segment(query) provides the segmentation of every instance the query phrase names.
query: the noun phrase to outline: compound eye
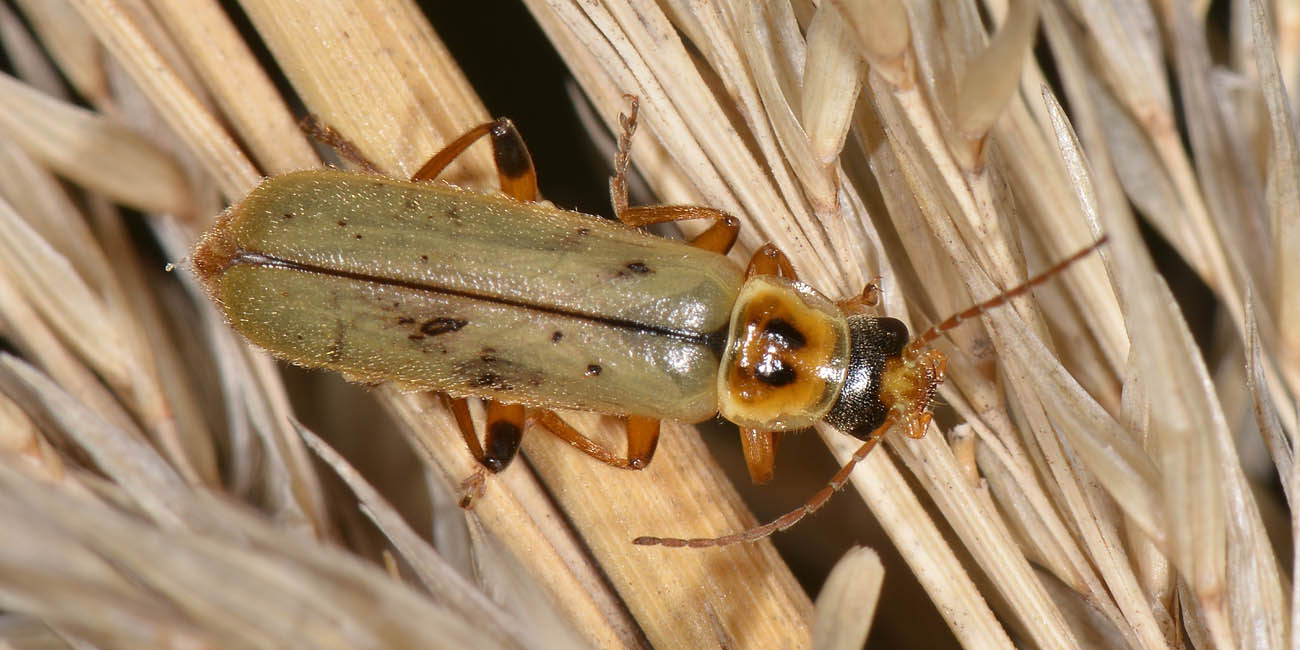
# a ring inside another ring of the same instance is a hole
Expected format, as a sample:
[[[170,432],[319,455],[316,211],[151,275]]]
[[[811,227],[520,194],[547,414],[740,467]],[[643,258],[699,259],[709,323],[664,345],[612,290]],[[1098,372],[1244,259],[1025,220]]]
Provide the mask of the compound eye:
[[[900,354],[908,342],[910,334],[905,324],[897,319],[886,317],[872,319],[876,332],[874,337],[878,342],[878,350],[885,356],[894,356]]]

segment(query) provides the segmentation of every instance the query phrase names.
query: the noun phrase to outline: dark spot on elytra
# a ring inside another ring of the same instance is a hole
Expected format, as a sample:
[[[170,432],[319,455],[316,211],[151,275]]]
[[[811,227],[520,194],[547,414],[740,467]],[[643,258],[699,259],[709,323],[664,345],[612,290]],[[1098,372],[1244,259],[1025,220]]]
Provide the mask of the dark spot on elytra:
[[[625,265],[625,268],[635,274],[647,274],[651,272],[651,270],[645,263],[637,261],[638,262],[631,262]]]
[[[413,199],[408,198],[405,202],[405,206],[408,210],[413,211],[417,211],[419,207],[418,203]]]
[[[597,376],[601,374],[602,370],[601,366],[597,364],[591,364],[587,366],[585,372],[585,376],[592,377]]]
[[[584,227],[580,227],[576,231],[578,235],[583,236],[588,235],[590,231],[589,228]]]
[[[456,331],[464,327],[468,322],[467,320],[443,317],[439,317],[427,321],[420,326],[421,333],[430,336],[436,336]]]
[[[341,227],[345,227],[348,225],[346,221],[346,220],[341,219],[337,221],[337,225]]]
[[[785,347],[789,349],[800,349],[806,345],[806,338],[796,327],[785,320],[780,318],[772,318],[764,324],[764,332],[768,337],[776,339]]]
[[[421,254],[420,259],[423,263],[428,263],[429,259],[429,255],[422,255]]]
[[[397,319],[397,323],[400,325],[407,325],[415,322],[414,318],[404,316]]]
[[[287,212],[282,214],[282,217],[287,220],[293,218],[294,214]]]
[[[360,240],[362,239],[362,235],[361,234],[358,234],[354,235],[354,237],[355,239]]]
[[[797,377],[796,371],[779,359],[771,358],[765,358],[756,367],[755,377],[760,381],[774,387],[784,386],[793,383]]]
[[[495,356],[496,350],[490,347],[485,347],[480,352],[479,358],[483,363],[488,364],[495,362],[498,358]]]
[[[558,331],[553,332],[549,340],[554,344],[558,344],[562,340],[564,336],[562,332],[557,330]]]
[[[448,206],[444,211],[445,216],[453,221],[459,221],[461,217],[460,209],[456,206]]]
[[[410,334],[407,339],[414,341],[420,341],[424,340],[425,336],[421,334]]]

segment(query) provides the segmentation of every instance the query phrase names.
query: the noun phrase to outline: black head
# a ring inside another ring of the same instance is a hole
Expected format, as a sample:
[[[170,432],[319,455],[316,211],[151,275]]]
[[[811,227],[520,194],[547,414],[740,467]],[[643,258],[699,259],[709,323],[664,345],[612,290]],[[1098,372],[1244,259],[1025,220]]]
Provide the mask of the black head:
[[[851,355],[844,385],[836,401],[824,420],[840,431],[864,440],[884,422],[889,409],[879,398],[881,378],[886,360],[900,355],[909,338],[908,328],[900,321],[892,318],[878,318],[858,315],[849,318]]]

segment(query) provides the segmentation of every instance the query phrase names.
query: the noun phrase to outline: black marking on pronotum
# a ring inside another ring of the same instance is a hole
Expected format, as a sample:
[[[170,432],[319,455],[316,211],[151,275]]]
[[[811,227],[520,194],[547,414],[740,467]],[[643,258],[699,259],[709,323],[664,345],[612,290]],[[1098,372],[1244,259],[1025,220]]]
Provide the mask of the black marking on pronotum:
[[[226,268],[242,263],[252,264],[331,276],[411,290],[482,301],[517,308],[532,310],[551,315],[590,321],[604,326],[675,339],[683,342],[702,346],[720,354],[726,340],[726,329],[706,333],[686,331],[642,323],[626,319],[614,318],[517,300],[436,286],[293,262],[247,251],[241,251],[230,258]]]
[[[430,336],[436,336],[456,331],[468,324],[468,320],[445,317],[439,317],[427,321],[420,326],[420,332],[425,335]]]
[[[764,324],[764,331],[768,336],[779,340],[779,342],[789,349],[800,349],[806,345],[806,340],[803,334],[794,326],[785,320],[780,318],[772,318]]]
[[[757,365],[755,377],[760,381],[770,386],[777,387],[788,385],[794,382],[797,377],[795,370],[779,359],[771,358],[765,358]]]

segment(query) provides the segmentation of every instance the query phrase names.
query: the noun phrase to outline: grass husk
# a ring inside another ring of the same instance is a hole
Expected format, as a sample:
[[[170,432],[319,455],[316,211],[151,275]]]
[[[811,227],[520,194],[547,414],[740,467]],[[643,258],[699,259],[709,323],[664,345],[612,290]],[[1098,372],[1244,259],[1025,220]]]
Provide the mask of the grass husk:
[[[19,1],[22,18],[0,11],[0,34],[14,67],[0,85],[0,152],[11,175],[0,183],[0,334],[9,349],[0,363],[0,603],[4,638],[111,647],[170,645],[337,647],[852,647],[879,599],[878,638],[927,647],[1283,647],[1297,632],[1285,544],[1268,534],[1271,512],[1292,517],[1300,358],[1293,317],[1300,305],[1294,93],[1300,41],[1259,1],[1232,3],[1229,31],[1187,3],[1110,3],[682,2],[524,2],[574,78],[594,141],[608,143],[631,93],[642,107],[632,161],[657,201],[715,206],[743,218],[737,262],[767,241],[784,249],[805,281],[835,300],[851,298],[879,276],[883,311],[918,330],[1030,276],[1105,235],[1109,243],[1047,284],[935,342],[950,357],[936,425],[919,441],[892,432],[851,481],[898,555],[849,554],[815,608],[784,561],[798,556],[769,542],[702,551],[632,547],[635,535],[720,536],[756,520],[693,426],[666,423],[656,459],[643,473],[608,469],[535,429],[524,438],[527,461],[487,479],[471,513],[453,505],[477,468],[438,399],[381,386],[292,401],[277,364],[233,335],[191,280],[182,260],[211,217],[266,175],[322,164],[294,123],[306,112],[335,127],[389,175],[408,176],[447,141],[490,117],[461,69],[416,5],[397,1],[244,0],[239,7],[257,34],[241,33],[215,2]],[[879,600],[881,573],[913,575],[951,636],[888,615],[892,599]],[[1178,300],[1186,294],[1147,243],[1158,236],[1214,297],[1212,327],[1187,317]],[[484,190],[497,182],[485,147],[473,147],[448,171],[447,180]],[[573,426],[619,450],[622,426],[609,417],[564,413]],[[181,269],[168,276],[117,205],[140,211],[146,232]],[[822,425],[817,432],[841,462],[858,443]],[[835,558],[849,549],[825,545],[811,552]]]

